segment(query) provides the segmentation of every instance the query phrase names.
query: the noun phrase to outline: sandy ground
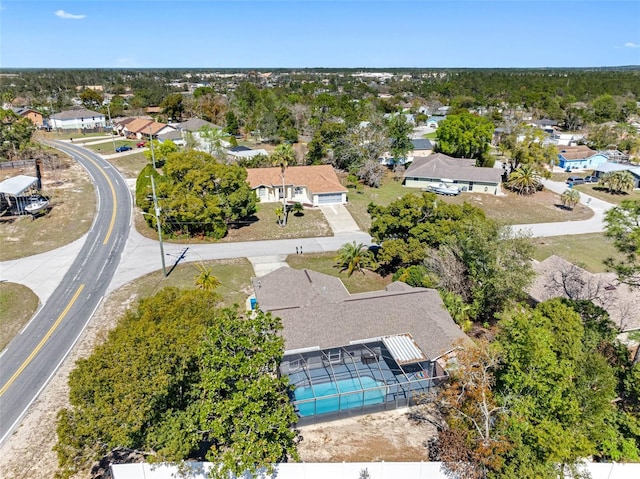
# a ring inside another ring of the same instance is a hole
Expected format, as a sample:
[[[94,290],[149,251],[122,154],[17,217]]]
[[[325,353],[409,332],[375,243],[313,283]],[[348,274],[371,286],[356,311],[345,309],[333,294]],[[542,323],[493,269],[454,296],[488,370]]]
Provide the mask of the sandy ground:
[[[13,434],[0,448],[0,478],[23,479],[53,478],[57,467],[57,457],[52,449],[56,440],[55,425],[57,412],[62,408],[68,406],[68,377],[77,360],[90,354],[94,347],[106,337],[106,332],[115,326],[116,321],[136,298],[129,293],[130,287],[126,285],[109,296],[98,309],[76,345],[51,381],[32,405],[22,422]]]
[[[96,345],[103,341],[108,330],[114,327],[117,319],[136,301],[132,286],[126,285],[110,295],[98,309],[77,344],[54,377],[34,403],[16,431],[0,448],[0,478],[17,479],[52,478],[57,468],[57,458],[52,448],[56,442],[55,424],[57,411],[68,405],[68,376],[78,359],[88,356]],[[409,408],[395,410],[344,419],[300,428],[302,439],[299,448],[301,461],[308,462],[395,461],[413,461],[428,460],[427,450],[423,443],[435,434],[435,428],[428,424],[417,424],[408,418]]]

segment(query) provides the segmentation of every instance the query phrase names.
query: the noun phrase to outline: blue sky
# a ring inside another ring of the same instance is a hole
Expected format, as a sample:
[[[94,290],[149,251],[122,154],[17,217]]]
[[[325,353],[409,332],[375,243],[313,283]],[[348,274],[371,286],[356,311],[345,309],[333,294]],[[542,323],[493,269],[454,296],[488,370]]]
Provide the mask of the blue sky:
[[[299,0],[295,1],[131,0],[125,2],[97,0],[60,1],[0,0],[0,67],[92,68],[181,68],[358,67],[574,67],[640,65],[640,0],[614,1],[586,0],[527,1],[447,0],[379,1],[354,0],[328,1]]]

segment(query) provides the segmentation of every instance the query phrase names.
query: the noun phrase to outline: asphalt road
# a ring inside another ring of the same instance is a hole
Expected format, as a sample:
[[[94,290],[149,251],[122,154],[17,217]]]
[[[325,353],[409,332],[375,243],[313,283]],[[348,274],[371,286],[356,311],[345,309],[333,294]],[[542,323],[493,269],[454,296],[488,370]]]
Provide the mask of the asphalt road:
[[[0,358],[0,444],[8,437],[74,345],[105,294],[118,266],[130,230],[132,211],[132,198],[124,180],[117,170],[99,156],[88,151],[66,143],[50,142],[52,146],[67,153],[87,169],[93,180],[98,198],[98,211],[83,247],[61,282],[39,312],[19,334],[9,344]]]

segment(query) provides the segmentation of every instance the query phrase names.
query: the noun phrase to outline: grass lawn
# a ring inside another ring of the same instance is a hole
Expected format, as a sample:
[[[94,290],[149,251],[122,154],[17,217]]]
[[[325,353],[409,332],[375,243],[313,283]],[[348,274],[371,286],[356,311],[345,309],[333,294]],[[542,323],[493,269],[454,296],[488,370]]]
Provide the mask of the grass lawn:
[[[423,138],[428,139],[432,139],[437,140],[437,131],[433,131],[433,132],[428,133],[424,135],[423,134]]]
[[[342,280],[346,288],[351,294],[370,291],[383,290],[387,285],[391,283],[391,275],[383,277],[373,272],[366,270],[364,274],[355,271],[351,277],[347,277],[346,273],[340,273],[338,269],[334,267],[335,253],[321,253],[315,254],[292,255],[287,257],[287,262],[292,268],[299,269],[307,269],[338,277]]]
[[[112,158],[107,161],[116,167],[125,178],[137,178],[140,172],[149,162],[145,157],[144,152],[137,152],[135,153],[121,156],[116,158]]]
[[[30,216],[5,216],[0,218],[0,261],[11,260],[52,250],[70,243],[84,235],[90,229],[96,209],[96,199],[93,186],[86,171],[77,163],[66,159],[64,168],[53,170],[43,167],[43,194],[50,197],[51,210],[47,213],[34,219]],[[31,170],[3,170],[0,179],[21,174],[34,174]]]
[[[533,195],[519,195],[508,190],[504,196],[496,196],[479,193],[463,193],[456,197],[440,197],[443,201],[460,204],[466,202],[479,207],[483,209],[488,217],[505,224],[527,224],[553,222],[573,221],[589,219],[593,216],[593,210],[579,203],[573,210],[566,209],[562,206],[559,195],[548,190],[544,190]]]
[[[77,139],[81,141],[86,138],[98,139],[101,137],[109,138],[112,136],[108,133],[82,133],[82,130],[74,129],[75,130],[63,131],[53,131],[49,132],[43,131],[38,133],[41,134],[47,139],[56,140],[60,140]]]
[[[230,228],[226,237],[219,240],[204,238],[166,238],[168,242],[172,242],[188,244],[195,244],[219,242],[237,242],[267,240],[303,238],[309,237],[332,236],[331,228],[320,210],[305,209],[304,215],[300,216],[290,213],[286,227],[279,226],[275,215],[276,203],[259,203],[253,220],[238,228]],[[135,218],[135,228],[144,236],[151,239],[157,239],[157,233],[155,229],[150,228],[144,220],[138,209]]]
[[[624,200],[640,200],[640,190],[634,190],[630,192],[617,194],[608,193],[607,189],[597,184],[581,184],[574,187],[581,192],[613,204],[619,205]]]
[[[247,298],[253,291],[249,280],[255,275],[251,263],[243,258],[223,260],[204,261],[199,264],[212,268],[214,275],[221,281],[221,286],[214,291],[223,297],[224,306],[230,307],[238,303],[243,309]],[[130,283],[133,293],[140,298],[148,297],[156,293],[162,288],[170,286],[191,289],[195,288],[195,280],[199,273],[195,263],[182,263],[175,268],[167,278],[163,277],[162,272],[158,271],[149,274]],[[169,263],[167,269],[172,268]]]
[[[3,282],[0,285],[0,352],[4,349],[10,341],[24,326],[31,318],[38,308],[39,300],[37,296],[27,287],[15,283]]]
[[[442,201],[459,204],[467,202],[483,209],[488,217],[496,220],[504,224],[526,224],[588,219],[593,216],[592,210],[583,205],[578,205],[572,210],[565,209],[561,204],[559,195],[547,190],[528,196],[518,195],[507,190],[504,196],[496,196],[479,193],[463,193],[457,197],[437,196]],[[388,173],[383,180],[380,188],[372,188],[364,186],[361,193],[356,193],[353,189],[348,192],[349,203],[347,207],[354,219],[363,231],[369,231],[371,220],[366,208],[371,202],[385,206],[409,193],[419,195],[423,193],[418,189],[403,187],[400,181],[395,181],[393,173]]]
[[[552,255],[557,255],[593,273],[597,273],[606,271],[603,261],[609,257],[616,257],[618,253],[613,245],[612,241],[600,233],[592,234],[561,236],[541,238],[532,238],[535,248],[534,259],[541,261]]]
[[[103,142],[95,144],[89,144],[92,142],[89,141],[85,144],[79,140],[78,141],[74,140],[74,142],[86,148],[99,154],[105,155],[116,154],[115,149],[116,148],[126,145],[132,147],[135,151],[138,140],[128,140],[120,138],[121,139],[115,138],[115,147],[114,149],[114,141]]]
[[[380,188],[374,188],[362,185],[361,192],[357,193],[354,189],[349,189],[347,208],[362,231],[368,231],[371,225],[371,218],[366,209],[370,203],[386,206],[398,199],[409,193],[421,194],[419,190],[408,189],[403,186],[401,181],[395,180],[395,175],[389,172],[385,176],[381,184]]]

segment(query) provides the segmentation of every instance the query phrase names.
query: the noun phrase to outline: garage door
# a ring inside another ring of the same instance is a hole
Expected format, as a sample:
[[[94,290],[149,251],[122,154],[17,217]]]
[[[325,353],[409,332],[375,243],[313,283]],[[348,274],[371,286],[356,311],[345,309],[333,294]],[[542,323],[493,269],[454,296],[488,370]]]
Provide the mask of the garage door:
[[[342,194],[338,193],[339,194],[326,194],[318,195],[318,203],[321,204],[341,204],[342,202]]]

